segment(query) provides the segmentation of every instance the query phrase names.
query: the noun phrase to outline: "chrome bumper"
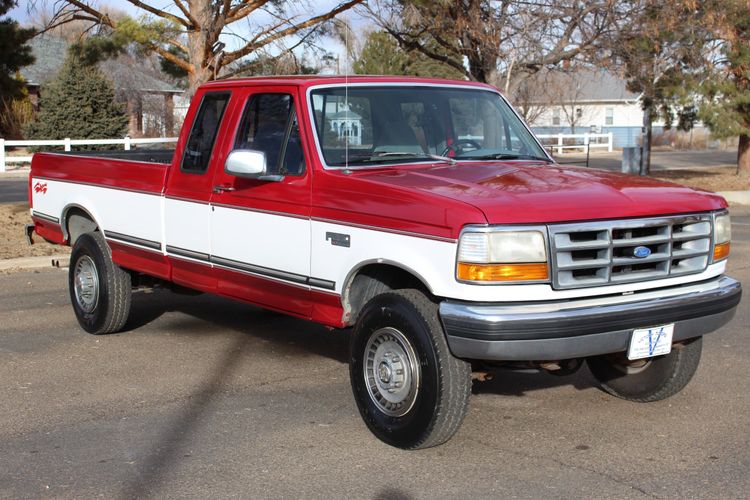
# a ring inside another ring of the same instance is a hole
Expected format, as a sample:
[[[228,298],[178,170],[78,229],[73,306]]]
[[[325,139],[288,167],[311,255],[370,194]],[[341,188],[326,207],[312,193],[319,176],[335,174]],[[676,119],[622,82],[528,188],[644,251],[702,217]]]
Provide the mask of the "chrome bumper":
[[[440,315],[451,351],[459,358],[490,360],[536,361],[568,359],[626,351],[633,329],[675,323],[673,341],[689,339],[714,331],[731,320],[741,297],[741,284],[734,279],[723,276],[705,282],[625,295],[562,301],[518,304],[480,304],[445,300],[440,305]]]

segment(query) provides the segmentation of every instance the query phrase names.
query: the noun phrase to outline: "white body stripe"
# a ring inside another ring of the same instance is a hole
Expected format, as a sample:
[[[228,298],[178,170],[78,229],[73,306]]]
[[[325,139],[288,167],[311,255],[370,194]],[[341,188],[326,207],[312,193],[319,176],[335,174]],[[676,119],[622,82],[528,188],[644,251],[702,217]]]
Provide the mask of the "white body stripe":
[[[368,228],[209,205],[171,199],[160,196],[101,187],[41,179],[48,184],[46,193],[33,193],[33,210],[60,219],[64,208],[72,203],[88,210],[104,230],[162,243],[187,250],[238,261],[244,263],[335,283],[335,292],[341,294],[352,271],[368,263],[383,262],[393,264],[411,272],[421,279],[436,296],[460,300],[484,302],[519,302],[554,300],[599,296],[672,286],[705,280],[725,272],[726,261],[711,265],[702,273],[666,279],[617,285],[556,291],[546,284],[512,285],[473,285],[460,283],[455,280],[456,243],[393,233]],[[325,236],[329,232],[350,235],[350,247],[333,245]]]
[[[88,211],[104,231],[111,231],[160,243],[162,239],[161,209],[162,197],[158,194],[148,194],[89,185],[42,179],[32,179],[32,186],[38,182],[47,184],[47,193],[33,193],[33,210],[61,219],[65,208],[71,205],[77,205]]]
[[[205,203],[197,203],[174,199],[165,198],[164,230],[166,245],[209,255],[211,251],[210,224],[210,206]]]
[[[306,219],[287,217],[265,213],[215,206],[211,212],[212,224],[211,230],[212,248],[212,255],[254,265],[306,276],[310,276],[310,221]]]

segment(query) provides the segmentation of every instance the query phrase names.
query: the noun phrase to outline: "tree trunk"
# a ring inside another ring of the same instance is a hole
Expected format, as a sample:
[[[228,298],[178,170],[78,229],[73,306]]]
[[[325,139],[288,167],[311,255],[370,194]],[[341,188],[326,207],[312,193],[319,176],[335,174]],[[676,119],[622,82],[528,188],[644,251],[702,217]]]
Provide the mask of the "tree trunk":
[[[743,173],[746,175],[750,175],[750,135],[744,134],[739,136],[737,164],[737,174]]]
[[[191,98],[195,93],[198,87],[204,83],[213,80],[213,71],[208,66],[203,66],[199,67],[195,67],[194,70],[188,73],[188,94]],[[195,66],[205,63],[196,61]]]
[[[214,70],[212,64],[219,63],[213,52],[213,46],[217,42],[224,20],[219,18],[217,10],[222,2],[217,2],[214,6],[210,0],[193,0],[190,4],[190,12],[197,22],[198,28],[188,32],[188,59],[192,65],[192,71],[188,71],[188,93],[191,98],[200,85],[214,79],[214,74],[218,72],[219,67]]]

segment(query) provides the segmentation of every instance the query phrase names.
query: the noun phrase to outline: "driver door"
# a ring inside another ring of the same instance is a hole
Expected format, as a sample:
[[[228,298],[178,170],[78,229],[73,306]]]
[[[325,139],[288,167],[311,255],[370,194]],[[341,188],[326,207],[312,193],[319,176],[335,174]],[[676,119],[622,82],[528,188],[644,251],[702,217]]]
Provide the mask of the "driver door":
[[[295,88],[284,89],[274,86],[273,90],[260,87],[247,89],[243,106],[236,107],[241,114],[234,123],[239,123],[232,150],[244,149],[262,152],[265,156],[268,175],[262,180],[231,175],[224,169],[217,169],[214,177],[210,231],[213,264],[218,277],[218,285],[220,293],[262,304],[267,307],[310,318],[311,310],[309,281],[311,228],[310,217],[311,193],[311,175],[305,152],[297,111],[298,101]]]

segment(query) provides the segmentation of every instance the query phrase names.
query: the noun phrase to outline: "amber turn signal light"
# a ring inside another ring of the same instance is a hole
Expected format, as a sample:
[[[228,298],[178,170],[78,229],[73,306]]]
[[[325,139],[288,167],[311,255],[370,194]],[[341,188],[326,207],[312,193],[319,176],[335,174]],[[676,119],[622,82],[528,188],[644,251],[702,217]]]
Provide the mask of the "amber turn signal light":
[[[730,242],[724,242],[726,243],[717,244],[715,245],[713,255],[713,262],[719,261],[728,257],[730,252]]]
[[[482,281],[486,282],[521,281],[539,281],[548,279],[548,267],[546,263],[495,264],[486,264],[458,263],[457,274],[458,279],[464,281]]]

